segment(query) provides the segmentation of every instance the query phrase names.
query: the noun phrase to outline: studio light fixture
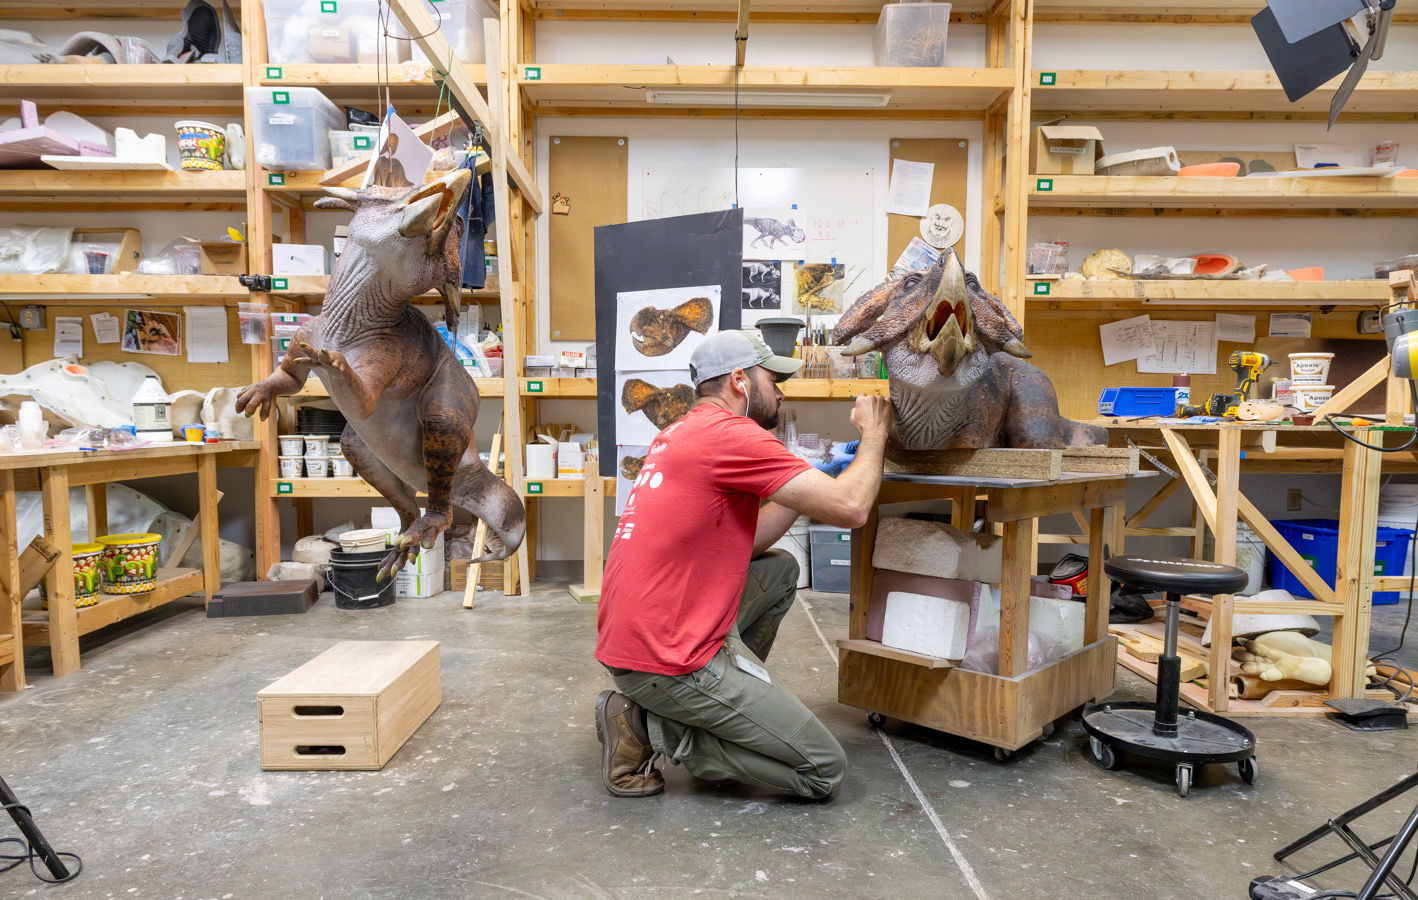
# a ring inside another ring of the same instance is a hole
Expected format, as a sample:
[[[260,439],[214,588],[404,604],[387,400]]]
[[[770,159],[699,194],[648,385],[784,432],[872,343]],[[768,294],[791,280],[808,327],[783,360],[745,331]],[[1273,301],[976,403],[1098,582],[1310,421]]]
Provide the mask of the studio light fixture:
[[[1290,101],[1295,102],[1341,73],[1348,72],[1331,101],[1329,119],[1331,128],[1371,61],[1381,58],[1397,0],[1268,0],[1268,6],[1251,18],[1252,25]]]
[[[781,92],[754,92],[740,91],[736,104],[741,107],[855,108],[885,108],[889,101],[889,94],[879,93]],[[722,91],[706,90],[647,90],[645,96],[647,103],[663,105],[704,106],[736,106],[735,93],[731,90]]]

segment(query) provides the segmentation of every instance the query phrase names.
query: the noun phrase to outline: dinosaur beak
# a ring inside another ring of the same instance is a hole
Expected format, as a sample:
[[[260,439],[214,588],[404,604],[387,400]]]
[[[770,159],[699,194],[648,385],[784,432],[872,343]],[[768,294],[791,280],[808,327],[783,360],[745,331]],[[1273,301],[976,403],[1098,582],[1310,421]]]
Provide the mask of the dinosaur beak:
[[[470,175],[467,169],[456,169],[446,175],[415,190],[400,204],[405,207],[398,231],[405,237],[413,237],[422,234],[432,234],[438,244],[450,225],[463,196],[470,182]]]
[[[964,357],[975,348],[973,315],[970,308],[970,299],[961,264],[953,251],[947,251],[948,257],[945,262],[936,293],[925,311],[921,336],[926,344],[925,348],[935,359],[942,375],[951,375]]]

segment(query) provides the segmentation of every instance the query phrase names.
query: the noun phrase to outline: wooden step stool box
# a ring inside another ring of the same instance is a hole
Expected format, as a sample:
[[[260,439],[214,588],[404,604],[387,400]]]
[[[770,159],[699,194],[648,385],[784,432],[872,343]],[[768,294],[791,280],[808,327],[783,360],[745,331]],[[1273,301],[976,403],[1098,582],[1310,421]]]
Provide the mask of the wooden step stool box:
[[[377,770],[383,767],[441,702],[439,643],[435,641],[342,641],[258,692],[260,767],[267,770]]]

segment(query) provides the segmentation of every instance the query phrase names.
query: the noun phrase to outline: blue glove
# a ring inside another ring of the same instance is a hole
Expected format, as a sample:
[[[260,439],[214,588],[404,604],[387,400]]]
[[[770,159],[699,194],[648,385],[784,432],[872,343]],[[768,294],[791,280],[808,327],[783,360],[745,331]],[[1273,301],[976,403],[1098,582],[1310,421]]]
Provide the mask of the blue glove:
[[[835,477],[841,474],[844,469],[854,460],[860,441],[854,440],[844,445],[840,445],[834,448],[830,459],[818,459],[811,461],[811,465],[828,475]]]

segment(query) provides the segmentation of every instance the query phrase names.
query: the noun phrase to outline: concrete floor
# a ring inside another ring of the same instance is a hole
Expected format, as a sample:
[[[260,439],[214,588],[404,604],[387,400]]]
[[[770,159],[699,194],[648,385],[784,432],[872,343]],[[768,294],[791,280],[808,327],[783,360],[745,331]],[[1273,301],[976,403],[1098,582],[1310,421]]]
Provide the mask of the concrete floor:
[[[331,898],[449,897],[622,898],[653,897],[1242,898],[1251,877],[1280,870],[1269,854],[1312,826],[1413,771],[1415,743],[1409,732],[1358,734],[1321,720],[1250,720],[1262,747],[1260,782],[1247,788],[1229,767],[1209,768],[1189,799],[1175,797],[1168,770],[1102,772],[1085,759],[1077,717],[1065,721],[1052,737],[1000,765],[979,745],[897,723],[875,733],[859,711],[835,704],[834,638],[846,634],[846,596],[807,593],[785,622],[769,666],[827,722],[849,753],[851,769],[839,797],[817,805],[732,786],[697,783],[672,767],[665,795],[643,800],[611,799],[600,786],[591,703],[610,682],[591,657],[597,611],[546,585],[529,601],[490,595],[466,612],[452,593],[365,612],[336,611],[327,599],[305,616],[207,620],[193,601],[182,601],[87,645],[82,671],[61,680],[44,675],[44,656],[31,654],[32,689],[0,700],[0,769],[57,847],[82,853],[85,871],[67,888],[42,887],[25,868],[0,874],[0,897]],[[255,693],[339,639],[417,639],[442,641],[443,703],[383,771],[264,773],[258,767]],[[1378,608],[1375,646],[1390,646],[1402,609]],[[1140,680],[1120,670],[1120,697],[1148,693]],[[1296,860],[1316,865],[1339,852],[1333,842]],[[1395,824],[1407,809],[1391,811],[1364,834]],[[1331,878],[1327,886],[1357,887],[1357,881]]]

